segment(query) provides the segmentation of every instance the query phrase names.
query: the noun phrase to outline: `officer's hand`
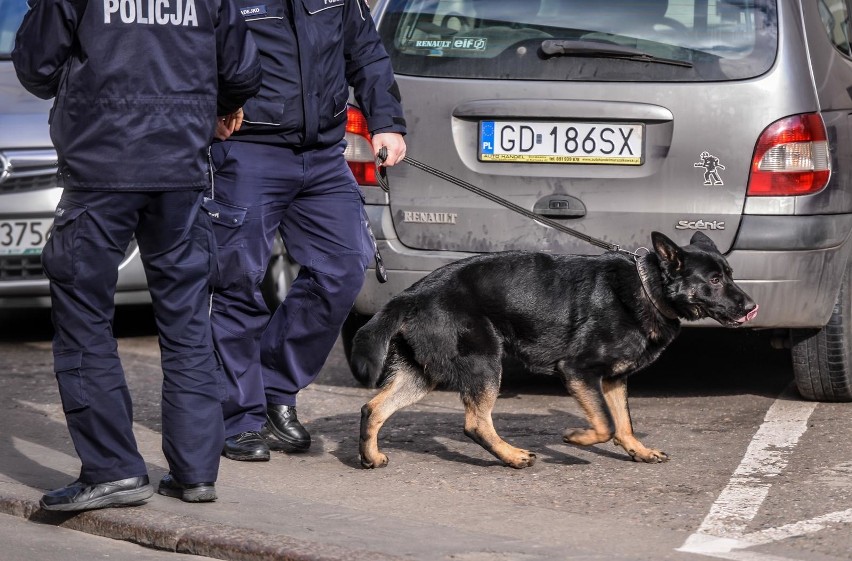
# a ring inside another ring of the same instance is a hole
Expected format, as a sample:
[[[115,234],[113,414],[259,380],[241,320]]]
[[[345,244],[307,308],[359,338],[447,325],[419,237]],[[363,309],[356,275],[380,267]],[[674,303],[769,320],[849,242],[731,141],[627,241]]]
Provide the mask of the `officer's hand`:
[[[243,121],[243,110],[241,108],[233,113],[217,119],[217,125],[215,133],[215,137],[220,140],[225,140],[230,137],[233,132],[240,129]]]
[[[374,154],[378,154],[378,152],[383,146],[387,148],[387,157],[382,165],[387,166],[392,166],[402,161],[406,153],[406,145],[403,136],[398,133],[377,133],[372,138],[372,145]]]

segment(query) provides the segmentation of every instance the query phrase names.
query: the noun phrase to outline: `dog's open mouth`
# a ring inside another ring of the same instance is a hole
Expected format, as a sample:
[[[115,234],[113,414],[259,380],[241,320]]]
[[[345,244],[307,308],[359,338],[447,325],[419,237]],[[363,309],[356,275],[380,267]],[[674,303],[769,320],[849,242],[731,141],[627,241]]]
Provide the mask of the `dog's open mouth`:
[[[741,325],[747,322],[752,320],[756,317],[758,313],[759,305],[755,304],[754,308],[746,313],[746,315],[738,319],[733,322],[737,325]]]
[[[732,319],[718,320],[723,326],[731,328],[735,327],[739,327],[750,321],[756,317],[758,313],[758,305],[755,305],[755,307],[747,312],[745,315],[737,319]]]

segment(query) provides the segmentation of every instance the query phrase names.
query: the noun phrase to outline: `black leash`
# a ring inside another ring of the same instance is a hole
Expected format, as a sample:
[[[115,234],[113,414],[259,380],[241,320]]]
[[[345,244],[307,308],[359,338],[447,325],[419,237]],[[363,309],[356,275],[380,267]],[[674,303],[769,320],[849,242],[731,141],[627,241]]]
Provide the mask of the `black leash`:
[[[629,255],[636,259],[640,256],[636,253],[623,249],[618,245],[605,242],[568,227],[554,220],[534,213],[488,191],[478,187],[440,170],[406,156],[401,160],[420,170],[440,178],[472,192],[513,211],[545,225],[578,238],[603,249]],[[387,158],[387,148],[382,146],[377,155],[377,180],[380,186],[384,191],[389,192],[389,185],[385,167],[381,165]]]

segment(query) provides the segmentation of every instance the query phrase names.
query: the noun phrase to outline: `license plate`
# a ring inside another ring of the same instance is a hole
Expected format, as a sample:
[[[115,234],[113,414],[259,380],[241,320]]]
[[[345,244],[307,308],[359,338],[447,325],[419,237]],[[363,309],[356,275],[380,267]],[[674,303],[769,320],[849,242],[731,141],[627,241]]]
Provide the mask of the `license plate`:
[[[479,160],[484,161],[544,163],[636,165],[643,164],[644,144],[644,124],[592,122],[480,121]]]
[[[52,219],[21,219],[19,220],[0,220],[0,255],[36,255],[40,254],[47,238],[47,234],[52,224]]]

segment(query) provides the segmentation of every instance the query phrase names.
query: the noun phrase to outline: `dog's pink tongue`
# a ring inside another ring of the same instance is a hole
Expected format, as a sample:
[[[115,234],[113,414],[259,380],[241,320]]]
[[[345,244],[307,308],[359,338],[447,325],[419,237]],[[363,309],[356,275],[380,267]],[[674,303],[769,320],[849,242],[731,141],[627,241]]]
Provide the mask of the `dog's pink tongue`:
[[[743,317],[737,320],[737,323],[744,323],[749,321],[753,319],[757,316],[759,307],[758,305],[754,305],[756,306],[751,310]]]

